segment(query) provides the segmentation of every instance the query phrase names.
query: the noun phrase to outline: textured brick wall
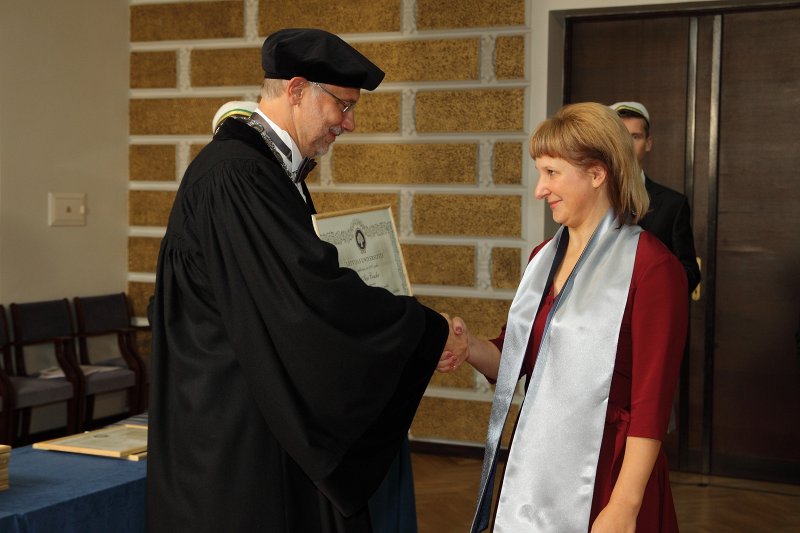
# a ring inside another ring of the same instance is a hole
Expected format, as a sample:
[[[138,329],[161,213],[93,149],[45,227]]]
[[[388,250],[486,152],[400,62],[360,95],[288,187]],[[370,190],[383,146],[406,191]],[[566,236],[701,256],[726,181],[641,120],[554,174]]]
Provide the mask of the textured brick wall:
[[[319,212],[380,204],[391,204],[415,295],[428,306],[464,317],[475,333],[493,337],[502,325],[528,251],[524,211],[529,203],[525,180],[529,74],[526,70],[529,0],[306,0],[288,3],[271,0],[181,1],[171,3],[130,0],[130,99],[129,290],[137,316],[145,317],[147,300],[152,293],[158,249],[179,179],[189,162],[210,139],[210,121],[219,106],[229,100],[256,100],[261,77],[260,47],[266,35],[282,27],[320,27],[338,33],[387,71],[385,81],[375,92],[363,94],[356,113],[357,132],[341,138],[308,179]],[[493,390],[485,380],[466,367],[451,375],[435,375],[411,431],[415,438],[482,444]]]

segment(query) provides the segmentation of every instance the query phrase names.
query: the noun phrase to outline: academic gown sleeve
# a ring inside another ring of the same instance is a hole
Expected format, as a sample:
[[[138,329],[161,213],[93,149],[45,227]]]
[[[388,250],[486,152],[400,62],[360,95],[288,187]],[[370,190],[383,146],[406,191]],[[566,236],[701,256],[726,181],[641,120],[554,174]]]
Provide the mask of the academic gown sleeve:
[[[180,321],[165,331],[173,352],[199,350],[205,360],[235,360],[234,367],[222,365],[215,378],[224,385],[224,372],[240,372],[266,423],[283,448],[345,516],[361,508],[382,479],[408,427],[447,338],[447,324],[441,316],[419,304],[413,297],[396,297],[383,289],[366,286],[354,271],[339,267],[336,248],[316,237],[306,204],[276,162],[253,154],[248,147],[237,147],[223,158],[215,158],[213,148],[195,160],[177,196],[161,253],[159,277],[165,278],[162,311],[168,320]],[[207,390],[217,384],[209,382],[208,370],[189,365],[180,385],[186,395]],[[219,390],[220,397],[238,392]]]

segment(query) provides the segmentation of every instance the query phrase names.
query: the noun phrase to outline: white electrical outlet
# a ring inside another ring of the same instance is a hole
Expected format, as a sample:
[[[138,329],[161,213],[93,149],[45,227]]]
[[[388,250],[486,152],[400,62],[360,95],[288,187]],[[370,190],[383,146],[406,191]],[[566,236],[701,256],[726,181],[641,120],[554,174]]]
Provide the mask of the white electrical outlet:
[[[48,222],[49,226],[71,226],[86,225],[86,194],[82,193],[51,193],[48,193]]]

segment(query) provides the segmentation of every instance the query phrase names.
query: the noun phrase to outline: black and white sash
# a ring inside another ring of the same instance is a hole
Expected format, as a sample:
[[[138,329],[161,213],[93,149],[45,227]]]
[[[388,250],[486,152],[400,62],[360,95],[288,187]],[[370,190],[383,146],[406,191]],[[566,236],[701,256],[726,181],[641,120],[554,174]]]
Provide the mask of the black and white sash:
[[[317,164],[315,160],[311,158],[304,158],[297,169],[292,171],[290,167],[293,160],[292,154],[292,150],[280,137],[266,120],[258,112],[254,112],[248,117],[234,116],[234,118],[247,124],[258,132],[267,145],[274,154],[284,170],[290,178],[295,184],[300,184],[304,182],[308,174],[315,168]],[[304,191],[304,196],[308,199],[308,194]],[[287,159],[290,165],[286,163]],[[285,160],[281,155],[285,156]]]
[[[524,399],[505,472],[493,530],[498,533],[543,532],[587,532],[597,464],[622,318],[626,304],[641,227],[624,225],[619,227],[610,209],[596,229],[549,313],[531,380]],[[547,287],[548,276],[564,231],[563,226],[551,241],[540,250],[527,267],[510,309],[489,426],[477,508],[471,530],[475,533],[485,530],[489,521],[493,483],[500,438],[519,377],[537,310]]]

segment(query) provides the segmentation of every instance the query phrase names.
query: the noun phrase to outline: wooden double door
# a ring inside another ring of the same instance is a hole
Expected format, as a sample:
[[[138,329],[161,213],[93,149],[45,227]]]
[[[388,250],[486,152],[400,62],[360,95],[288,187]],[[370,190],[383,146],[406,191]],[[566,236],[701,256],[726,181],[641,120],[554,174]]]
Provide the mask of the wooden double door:
[[[682,5],[683,11],[636,13],[561,13],[564,31],[564,102],[595,101],[607,104],[630,100],[642,102],[649,109],[654,146],[643,167],[652,179],[687,195],[691,204],[694,238],[703,276],[699,292],[691,302],[690,337],[677,400],[678,430],[668,436],[666,445],[673,469],[794,483],[800,483],[800,6],[798,2],[745,5],[740,1],[730,8]]]

